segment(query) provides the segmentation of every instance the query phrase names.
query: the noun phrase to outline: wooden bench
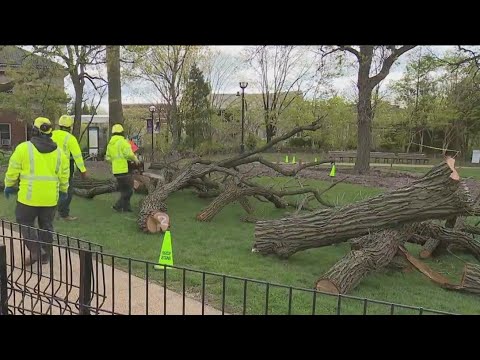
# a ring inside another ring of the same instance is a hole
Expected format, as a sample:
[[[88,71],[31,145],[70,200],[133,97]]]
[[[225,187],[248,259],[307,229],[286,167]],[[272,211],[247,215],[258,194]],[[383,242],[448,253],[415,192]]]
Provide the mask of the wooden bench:
[[[380,162],[394,164],[392,163],[413,164],[426,164],[430,161],[426,155],[427,154],[405,153],[381,152],[370,152],[370,158],[371,162],[380,163]],[[339,162],[343,162],[348,159],[349,162],[354,162],[356,158],[356,151],[328,151],[329,160]]]
[[[328,152],[329,156],[329,160],[333,161],[344,162],[344,159],[348,159],[351,163],[352,162],[356,159],[356,151],[330,151]]]
[[[426,154],[420,153],[400,153],[398,154],[397,155],[397,159],[398,163],[415,164],[427,164],[429,161],[428,156],[427,158]]]
[[[395,153],[385,152],[371,152],[370,154],[370,158],[374,163],[381,162],[382,162],[383,159],[383,163],[392,163],[396,157],[396,155]]]

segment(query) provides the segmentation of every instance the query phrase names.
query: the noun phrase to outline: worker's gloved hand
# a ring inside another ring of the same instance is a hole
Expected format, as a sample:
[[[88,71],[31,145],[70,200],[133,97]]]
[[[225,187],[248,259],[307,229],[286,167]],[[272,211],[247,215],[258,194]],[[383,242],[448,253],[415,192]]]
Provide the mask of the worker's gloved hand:
[[[59,192],[59,202],[63,202],[67,200],[68,196],[68,194],[64,192]]]
[[[87,177],[87,172],[85,171],[86,172],[81,172],[80,175],[82,179],[86,179]]]
[[[5,187],[4,192],[4,194],[7,199],[12,195],[16,194],[18,190],[12,187]]]
[[[140,163],[139,159],[137,158],[135,158],[134,163],[137,165],[141,164]]]

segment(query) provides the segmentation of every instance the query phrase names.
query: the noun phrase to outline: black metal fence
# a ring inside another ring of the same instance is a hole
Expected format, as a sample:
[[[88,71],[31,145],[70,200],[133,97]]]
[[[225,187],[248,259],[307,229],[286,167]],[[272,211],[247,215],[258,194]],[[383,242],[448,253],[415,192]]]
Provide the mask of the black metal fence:
[[[101,245],[52,232],[54,241],[48,264],[35,263],[25,266],[28,251],[25,244],[29,239],[23,239],[24,227],[2,219],[0,239],[0,314],[196,314],[200,315],[213,314],[263,314],[299,314],[308,315],[331,314],[335,315],[348,314],[452,314],[446,312],[352,296],[332,294],[257,280],[175,266],[155,270],[155,263],[106,253]]]

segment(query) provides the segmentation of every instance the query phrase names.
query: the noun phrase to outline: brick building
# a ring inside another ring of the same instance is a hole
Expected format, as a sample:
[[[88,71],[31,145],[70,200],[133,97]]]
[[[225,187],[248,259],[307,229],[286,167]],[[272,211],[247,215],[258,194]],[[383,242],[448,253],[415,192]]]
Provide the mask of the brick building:
[[[21,66],[27,57],[32,61],[36,69],[58,69],[58,71],[51,72],[48,74],[55,73],[54,77],[48,77],[48,83],[55,87],[64,91],[64,79],[67,73],[61,65],[45,58],[33,54],[16,46],[0,46],[0,92],[3,95],[13,94],[15,82],[8,76],[10,71]],[[30,134],[30,125],[34,119],[22,119],[13,111],[3,108],[0,103],[0,147],[6,149],[13,148],[20,143],[27,140]],[[34,108],[39,104],[29,104]]]

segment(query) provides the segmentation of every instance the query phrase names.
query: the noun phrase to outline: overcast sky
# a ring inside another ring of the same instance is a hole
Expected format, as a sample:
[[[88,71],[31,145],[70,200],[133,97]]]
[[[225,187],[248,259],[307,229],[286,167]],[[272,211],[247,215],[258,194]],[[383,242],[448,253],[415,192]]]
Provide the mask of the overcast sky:
[[[145,83],[137,82],[129,82],[122,85],[122,103],[153,103],[158,101],[158,96],[154,88]],[[226,85],[224,91],[228,93],[236,93],[239,89],[239,81],[250,81],[249,86],[246,91],[255,92],[260,92],[252,82],[254,75],[251,69],[244,69],[237,72]],[[334,89],[343,95],[354,95],[356,75],[353,69],[345,76],[335,78],[332,83]],[[382,86],[386,87],[390,81],[400,79],[405,69],[405,63],[409,56],[403,56],[393,68],[390,73],[384,81]],[[229,57],[240,57],[241,53],[245,46],[211,46],[211,48],[220,50],[223,55]],[[454,46],[430,46],[428,48],[438,55],[442,55],[445,51],[454,49]],[[101,113],[108,113],[108,100],[106,95],[100,106]],[[73,87],[68,78],[66,78],[66,84],[67,90],[73,97]]]

